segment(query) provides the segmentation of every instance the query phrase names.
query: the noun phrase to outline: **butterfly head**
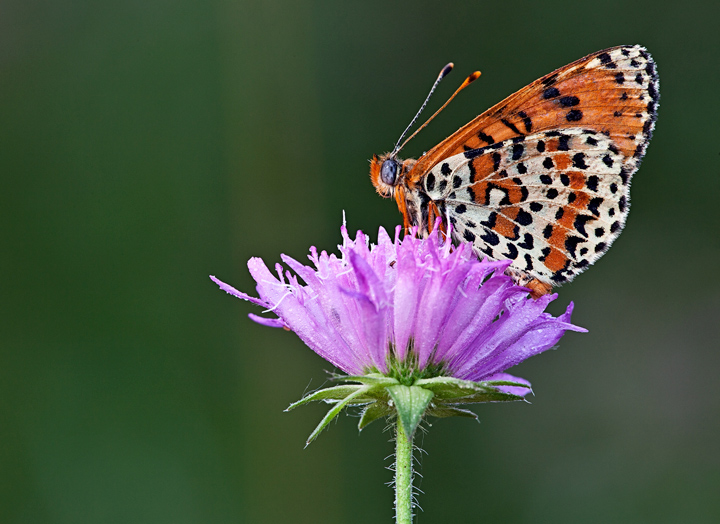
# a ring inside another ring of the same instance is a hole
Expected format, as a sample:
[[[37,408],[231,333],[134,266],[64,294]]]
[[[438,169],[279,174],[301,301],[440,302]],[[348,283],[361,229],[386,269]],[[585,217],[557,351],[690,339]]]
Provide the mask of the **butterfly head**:
[[[404,160],[399,159],[392,153],[387,153],[379,157],[374,155],[371,161],[370,172],[371,181],[379,194],[386,198],[390,198],[394,197],[396,189],[398,186],[404,183],[406,175],[414,163],[414,160]]]

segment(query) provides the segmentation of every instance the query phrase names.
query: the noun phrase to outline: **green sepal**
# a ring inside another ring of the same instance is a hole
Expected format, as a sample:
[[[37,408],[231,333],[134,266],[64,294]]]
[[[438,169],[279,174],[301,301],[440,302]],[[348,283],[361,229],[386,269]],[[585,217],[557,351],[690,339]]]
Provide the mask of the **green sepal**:
[[[393,412],[392,408],[385,402],[381,401],[376,402],[368,405],[363,409],[360,420],[358,424],[358,430],[361,430],[371,423],[383,417],[391,415]]]
[[[509,386],[522,387],[531,390],[531,388],[528,384],[517,382],[505,380],[497,380],[493,381],[484,381],[477,383],[493,387],[502,386]]]
[[[479,392],[468,396],[445,401],[445,403],[450,405],[459,404],[470,404],[494,402],[504,402],[525,400],[524,397],[490,389],[492,390]]]
[[[340,385],[338,386],[322,389],[321,389],[307,395],[298,401],[293,403],[285,409],[286,412],[305,404],[315,401],[338,402],[344,400],[350,395],[361,389],[367,389],[366,386],[358,385]],[[374,399],[370,399],[367,401],[371,401]]]
[[[359,386],[361,387],[340,401],[332,408],[328,412],[308,438],[306,442],[306,448],[319,434],[342,410],[344,408],[351,404],[353,400],[365,394],[369,388],[368,386]]]
[[[426,411],[426,415],[433,416],[440,418],[446,418],[456,416],[471,418],[478,420],[477,414],[472,411],[451,406],[431,404]]]
[[[459,403],[472,403],[522,400],[523,397],[499,391],[496,386],[517,386],[530,388],[525,384],[507,381],[488,381],[476,382],[447,377],[433,377],[416,381],[415,385],[431,391],[435,394],[435,403],[441,402],[450,404]]]
[[[398,423],[402,424],[404,431],[410,441],[428,406],[434,395],[432,391],[416,386],[412,386],[395,385],[386,388],[392,398],[398,415]]]
[[[370,373],[372,374],[355,376],[336,375],[330,376],[334,380],[349,382],[356,382],[367,385],[377,387],[387,387],[400,383],[394,378],[385,376],[379,373]]]

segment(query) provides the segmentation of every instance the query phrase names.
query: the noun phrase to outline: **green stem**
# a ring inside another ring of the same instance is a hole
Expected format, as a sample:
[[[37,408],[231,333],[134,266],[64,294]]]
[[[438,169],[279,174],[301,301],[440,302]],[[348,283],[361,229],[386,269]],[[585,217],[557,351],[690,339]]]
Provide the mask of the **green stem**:
[[[413,442],[407,436],[398,417],[396,420],[396,434],[395,479],[395,489],[396,493],[395,500],[396,524],[412,524],[412,489],[413,473],[412,462]]]

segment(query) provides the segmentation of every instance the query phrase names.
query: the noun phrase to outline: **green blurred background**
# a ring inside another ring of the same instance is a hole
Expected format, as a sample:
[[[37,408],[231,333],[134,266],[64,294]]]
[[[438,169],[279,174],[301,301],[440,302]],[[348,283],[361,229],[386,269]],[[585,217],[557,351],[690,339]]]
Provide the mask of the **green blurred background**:
[[[451,59],[458,68],[439,89],[434,108],[473,70],[484,75],[407,148],[416,157],[484,109],[543,74],[591,52],[614,45],[642,43],[658,60],[662,97],[655,137],[633,185],[633,207],[625,233],[597,266],[561,290],[554,312],[575,301],[575,321],[591,333],[567,335],[558,350],[530,360],[512,371],[534,383],[532,404],[479,406],[481,425],[460,418],[437,422],[424,438],[419,522],[712,523],[720,521],[720,397],[716,386],[720,361],[720,222],[717,209],[720,192],[718,2],[460,2],[263,2],[212,0],[47,1],[5,0],[0,3],[1,344],[0,365],[0,521],[4,523],[343,523],[392,522],[390,436],[379,423],[357,436],[356,418],[344,416],[305,451],[302,443],[323,414],[321,405],[283,414],[283,409],[307,390],[322,385],[329,366],[288,332],[258,326],[245,317],[256,309],[219,291],[207,276],[212,273],[246,292],[254,289],[244,263],[253,255],[274,263],[282,252],[302,259],[311,245],[334,251],[344,209],[349,227],[375,234],[379,225],[391,228],[400,220],[394,203],[377,197],[368,179],[368,158],[389,149],[415,112],[440,67]]]

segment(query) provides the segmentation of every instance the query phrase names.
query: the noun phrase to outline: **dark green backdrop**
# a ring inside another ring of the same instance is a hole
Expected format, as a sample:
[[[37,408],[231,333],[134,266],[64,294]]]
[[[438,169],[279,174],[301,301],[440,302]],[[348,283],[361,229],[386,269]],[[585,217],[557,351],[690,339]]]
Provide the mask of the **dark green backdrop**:
[[[302,444],[324,411],[316,405],[286,415],[282,410],[309,388],[321,386],[329,366],[288,332],[257,326],[245,317],[254,308],[222,293],[207,277],[212,273],[246,291],[254,290],[244,262],[253,255],[275,263],[283,252],[302,259],[310,245],[335,250],[344,209],[351,230],[394,226],[400,218],[393,203],[377,198],[367,176],[368,158],[389,148],[414,113],[441,65],[453,59],[458,70],[440,87],[435,108],[470,71],[481,69],[484,76],[410,145],[407,154],[418,155],[485,108],[543,74],[600,48],[629,43],[645,44],[658,62],[662,96],[655,138],[633,185],[633,207],[625,233],[601,262],[560,293],[554,312],[575,301],[575,322],[591,330],[587,335],[569,334],[555,351],[528,361],[514,371],[534,382],[533,404],[480,406],[481,425],[458,419],[438,421],[423,439],[420,524],[445,522],[570,523],[712,523],[720,521],[720,394],[716,391],[720,354],[720,225],[717,204],[720,193],[718,2],[597,2],[261,2],[214,0],[47,1],[7,0],[0,7],[0,300],[0,521],[10,523],[391,523],[390,436],[378,423],[357,436],[356,418],[343,417],[305,451]]]

